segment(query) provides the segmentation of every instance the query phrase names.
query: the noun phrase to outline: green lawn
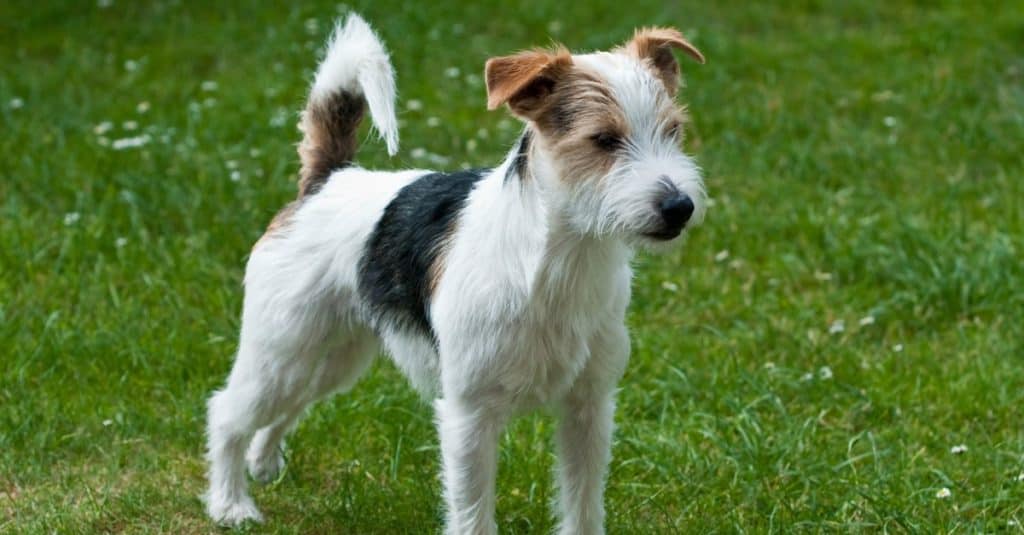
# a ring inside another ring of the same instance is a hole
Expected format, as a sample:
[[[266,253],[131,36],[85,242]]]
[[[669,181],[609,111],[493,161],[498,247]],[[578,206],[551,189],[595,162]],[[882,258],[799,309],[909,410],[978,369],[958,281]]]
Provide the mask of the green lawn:
[[[1024,517],[1024,11],[1015,3],[795,2],[773,7],[748,2],[510,3],[435,1],[433,8],[363,0],[353,6],[378,28],[392,50],[399,81],[403,150],[389,160],[381,143],[368,138],[359,156],[363,165],[387,167],[493,165],[513,142],[518,128],[503,112],[486,112],[481,75],[485,58],[557,39],[576,49],[604,48],[622,42],[638,25],[675,24],[707,55],[708,64],[683,63],[692,118],[687,146],[704,168],[715,206],[686,248],[666,256],[640,256],[631,311],[634,357],[622,383],[607,503],[609,533],[806,532],[1022,532]],[[296,119],[320,47],[340,9],[336,4],[267,7],[265,2],[70,2],[0,2],[0,512],[0,533],[215,532],[202,510],[204,400],[230,368],[237,331],[245,256],[275,211],[294,195]],[[290,440],[289,469],[278,482],[254,492],[268,523],[245,529],[263,533],[384,533],[437,531],[441,524],[437,445],[428,408],[383,358],[354,392],[317,406]],[[538,415],[516,420],[502,440],[498,517],[503,533],[542,533],[552,529],[552,419]],[[138,136],[149,143],[116,151],[117,140]]]

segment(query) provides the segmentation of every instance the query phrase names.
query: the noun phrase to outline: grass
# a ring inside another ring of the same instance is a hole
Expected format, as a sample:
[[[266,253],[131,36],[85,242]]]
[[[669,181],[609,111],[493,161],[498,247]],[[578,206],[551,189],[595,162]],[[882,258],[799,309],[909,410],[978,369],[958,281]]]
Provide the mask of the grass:
[[[513,3],[491,5],[440,0],[422,8],[385,0],[352,5],[379,28],[393,52],[401,90],[404,150],[390,161],[377,141],[363,144],[361,163],[379,166],[493,164],[514,140],[516,126],[501,113],[486,113],[480,75],[486,57],[557,39],[577,49],[608,47],[642,24],[680,26],[710,59],[706,66],[684,63],[692,116],[688,146],[704,167],[715,203],[706,224],[680,253],[638,259],[632,313],[633,357],[622,386],[607,503],[609,532],[1021,532],[1024,521],[1024,322],[1024,157],[1024,12],[1009,3],[800,2],[784,7],[737,2]],[[196,496],[203,490],[202,435],[204,399],[229,370],[238,324],[242,271],[247,252],[275,211],[295,193],[294,118],[337,5],[275,6],[235,0],[208,5],[177,2],[13,2],[0,7],[0,320],[0,533],[214,532]],[[378,533],[438,531],[440,525],[438,458],[430,411],[383,359],[353,393],[317,406],[290,440],[290,469],[276,484],[255,491],[268,524],[246,528],[253,533]],[[539,414],[515,421],[502,440],[498,517],[503,533],[550,531],[552,420]],[[113,151],[110,141],[145,134],[151,141],[142,147]]]

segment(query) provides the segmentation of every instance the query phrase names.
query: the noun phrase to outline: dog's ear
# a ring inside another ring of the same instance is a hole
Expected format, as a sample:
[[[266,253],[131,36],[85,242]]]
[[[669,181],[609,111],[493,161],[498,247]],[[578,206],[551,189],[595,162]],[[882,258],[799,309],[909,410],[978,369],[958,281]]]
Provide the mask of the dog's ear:
[[[492,110],[507,102],[511,111],[519,116],[530,119],[534,118],[540,110],[544,109],[546,99],[550,96],[559,80],[568,72],[572,64],[571,54],[563,46],[552,51],[546,50],[529,50],[512,55],[492,58],[487,61],[485,67],[485,76],[488,100],[487,107]]]
[[[706,63],[703,55],[696,47],[686,40],[680,32],[673,28],[652,27],[638,29],[631,40],[622,46],[621,50],[640,59],[649,61],[670,94],[675,95],[679,82],[679,66],[673,54],[671,49],[680,49],[700,63]]]

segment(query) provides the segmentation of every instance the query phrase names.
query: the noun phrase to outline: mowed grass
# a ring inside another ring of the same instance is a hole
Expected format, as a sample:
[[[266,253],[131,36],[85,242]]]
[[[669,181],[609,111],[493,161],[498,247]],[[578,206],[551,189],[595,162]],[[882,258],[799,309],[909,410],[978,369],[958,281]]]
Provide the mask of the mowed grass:
[[[1021,532],[1024,521],[1024,155],[1024,11],[1011,3],[799,2],[775,7],[744,2],[466,3],[443,0],[417,6],[388,0],[352,4],[377,27],[391,48],[399,80],[403,149],[394,160],[368,135],[358,159],[378,167],[491,165],[511,146],[519,127],[502,112],[486,112],[481,74],[485,58],[557,39],[578,50],[619,44],[639,25],[679,26],[709,57],[704,67],[682,59],[692,120],[686,145],[704,167],[714,204],[704,226],[677,253],[638,257],[632,309],[633,359],[621,386],[607,504],[610,533],[852,532]],[[319,48],[343,6],[326,3],[271,7],[262,2],[28,2],[0,3],[0,485],[0,533],[217,532],[202,509],[204,400],[229,371],[236,338],[244,259],[273,213],[294,195],[296,120]],[[254,491],[268,523],[244,529],[256,533],[423,533],[442,527],[438,455],[430,409],[383,358],[353,392],[316,406],[289,441],[289,469],[277,483]],[[516,420],[502,440],[497,519],[503,533],[542,533],[552,529],[552,418],[542,414]],[[144,135],[144,146],[114,150],[115,140]]]

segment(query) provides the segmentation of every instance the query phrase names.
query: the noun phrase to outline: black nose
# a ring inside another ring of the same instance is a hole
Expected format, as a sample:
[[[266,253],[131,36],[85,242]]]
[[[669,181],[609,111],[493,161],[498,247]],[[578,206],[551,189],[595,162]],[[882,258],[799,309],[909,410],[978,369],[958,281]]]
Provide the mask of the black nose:
[[[659,206],[661,214],[667,228],[678,231],[686,224],[692,215],[694,210],[694,205],[692,199],[687,195],[681,193],[677,193],[662,200]]]

